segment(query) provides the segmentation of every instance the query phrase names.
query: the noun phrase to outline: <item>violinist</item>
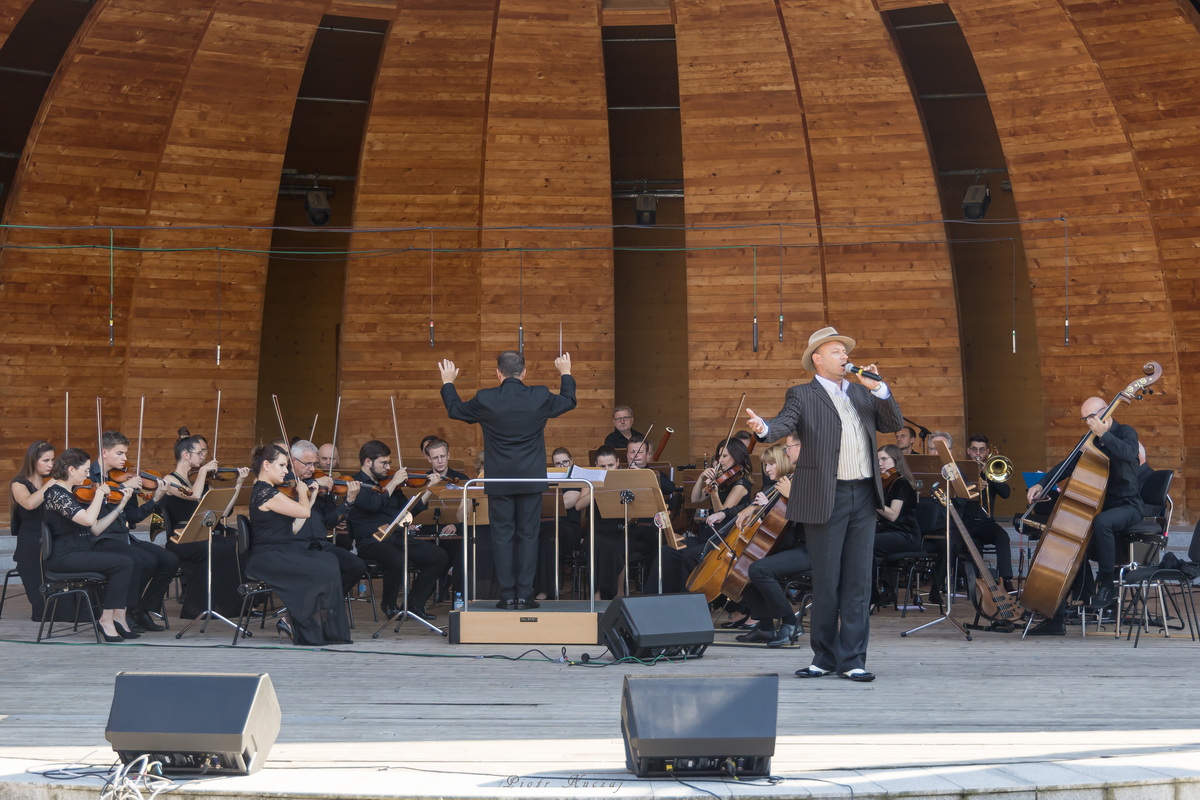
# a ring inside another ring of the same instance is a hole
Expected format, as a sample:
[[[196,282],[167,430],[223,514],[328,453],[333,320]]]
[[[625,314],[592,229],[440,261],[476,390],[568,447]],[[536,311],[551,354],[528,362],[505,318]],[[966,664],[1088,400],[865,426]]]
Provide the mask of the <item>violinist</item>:
[[[750,632],[737,636],[737,641],[765,643],[767,647],[776,648],[795,643],[799,635],[798,619],[784,592],[784,584],[810,571],[812,564],[805,542],[794,523],[788,523],[771,554],[752,563],[748,569],[749,582],[743,591],[742,600],[749,607],[750,617],[759,621]],[[756,511],[754,507],[776,502],[768,499],[770,488],[777,488],[779,497],[786,499],[791,493],[791,477],[794,471],[794,458],[802,445],[794,432],[787,436],[784,443],[771,446],[762,455],[762,463],[766,478],[762,490],[754,499],[752,505],[739,513],[739,524],[744,526]],[[775,629],[775,620],[779,620],[779,629]]]
[[[595,554],[594,570],[597,600],[611,600],[618,596],[625,565],[625,545],[622,519],[601,517],[597,512],[594,521],[593,535]],[[619,470],[619,462],[614,448],[604,445],[596,449],[594,468],[606,471]],[[567,493],[576,496],[575,508],[582,513],[587,509],[591,501],[591,488],[586,486],[580,491]]]
[[[280,633],[289,636],[294,644],[318,646],[351,642],[349,623],[339,577],[338,561],[333,555],[298,543],[298,535],[310,517],[317,491],[301,480],[295,484],[296,499],[285,496],[278,487],[285,482],[288,470],[288,454],[273,443],[257,447],[252,457],[252,467],[256,474],[250,501],[251,546],[247,560],[247,572],[262,579],[274,588],[287,610],[287,617],[281,616],[277,624]]]
[[[13,557],[24,589],[31,605],[33,621],[41,621],[44,598],[39,589],[41,582],[40,564],[41,510],[45,492],[51,481],[50,474],[55,458],[54,448],[48,441],[39,440],[32,443],[27,449],[20,472],[12,479],[10,487],[11,494],[10,509],[11,516],[10,533],[18,537]]]
[[[136,497],[126,498],[117,506],[106,502],[102,509],[102,515],[109,515],[115,508],[118,512],[108,526],[99,535],[92,549],[127,556],[135,562],[137,569],[135,583],[137,587],[136,602],[131,604],[129,617],[133,632],[165,630],[150,617],[150,611],[161,611],[166,592],[180,567],[179,557],[163,548],[133,535],[132,528],[152,514],[167,492],[167,483],[160,479],[131,474],[125,477],[123,485],[138,489],[145,483],[153,483],[147,502],[139,502]],[[90,468],[93,482],[102,487],[110,475],[125,470],[130,440],[119,431],[105,431],[102,436],[101,458]]]
[[[1081,404],[1080,419],[1095,436],[1093,443],[1109,459],[1109,472],[1102,509],[1094,518],[1087,553],[1089,560],[1096,561],[1095,593],[1088,604],[1091,608],[1102,609],[1112,605],[1116,599],[1114,580],[1116,573],[1116,534],[1141,521],[1144,511],[1138,479],[1139,464],[1137,431],[1133,428],[1103,415],[1109,405],[1100,397],[1090,397]],[[1061,470],[1064,476],[1072,474],[1082,453],[1082,449],[1068,461],[1060,463],[1046,473],[1040,482],[1030,487],[1026,497],[1031,504],[1043,498],[1050,487],[1044,483]],[[1031,629],[1028,635],[1065,635],[1065,606],[1053,616]],[[1087,584],[1089,568],[1079,570],[1073,589],[1078,592]]]
[[[163,478],[167,485],[167,495],[161,503],[161,511],[167,530],[166,550],[178,556],[186,587],[179,617],[192,620],[207,609],[207,579],[211,576],[213,610],[226,616],[238,615],[243,600],[237,591],[241,582],[236,539],[223,535],[224,527],[214,528],[211,546],[212,564],[208,565],[209,545],[205,542],[177,543],[175,534],[186,526],[209,487],[208,483],[218,468],[217,461],[208,459],[208,444],[203,436],[193,435],[185,428],[180,428],[181,437],[174,444],[175,470]],[[235,489],[240,491],[251,471],[244,467],[237,470]],[[220,516],[224,520],[232,513],[237,497],[236,492]]]
[[[912,474],[898,445],[886,445],[878,448],[877,457],[885,492],[884,505],[877,509],[877,518],[874,551],[875,570],[877,574],[885,557],[894,553],[921,551],[922,545],[922,535],[918,524],[917,509],[918,499]],[[885,585],[881,591],[877,584],[872,586],[873,604],[881,606],[892,605],[896,599],[896,585]]]
[[[914,455],[917,435],[916,431],[910,426],[905,426],[895,433],[895,443],[902,456]]]
[[[366,571],[366,565],[362,559],[330,541],[329,534],[353,505],[359,493],[361,484],[356,481],[341,481],[345,488],[344,502],[339,504],[336,499],[334,478],[326,474],[313,478],[319,459],[318,447],[312,442],[307,440],[299,440],[291,446],[291,461],[294,471],[293,479],[306,483],[315,494],[310,507],[311,512],[296,534],[296,542],[303,548],[332,554],[338,562],[343,592],[349,591]]]
[[[332,474],[339,466],[339,454],[337,448],[331,443],[325,443],[320,446],[318,452],[318,469],[328,474]]]
[[[751,502],[752,471],[748,448],[737,436],[716,445],[713,464],[704,470],[694,484],[691,497],[693,503],[700,503],[707,495],[712,509],[695,536],[688,536],[683,547],[676,549],[665,546],[661,549],[663,584],[663,593],[685,592],[688,577],[702,559],[711,538],[723,523],[733,523],[737,514]]]
[[[101,604],[102,612],[98,620],[105,642],[116,643],[140,637],[128,625],[127,608],[137,602],[136,564],[128,555],[115,552],[101,552],[94,549],[95,535],[104,530],[113,522],[133,493],[132,485],[119,489],[120,501],[107,512],[102,511],[106,501],[105,487],[98,488],[86,508],[73,492],[89,479],[91,463],[87,452],[71,447],[55,459],[50,475],[52,482],[43,494],[42,517],[53,539],[52,553],[45,563],[50,569],[67,572],[95,572],[105,575],[106,582]]]
[[[556,587],[555,554],[555,535],[557,522],[558,554],[570,554],[578,548],[582,538],[581,524],[582,512],[575,507],[582,490],[576,485],[566,485],[562,491],[562,502],[566,512],[556,520],[552,517],[542,520],[539,535],[538,564],[535,579],[536,600],[558,599],[560,587]],[[564,447],[557,447],[552,453],[551,460],[552,470],[565,470],[569,476],[574,463],[570,451]]]
[[[629,442],[627,452],[627,458],[630,469],[650,469],[649,465],[652,460],[653,448],[650,442],[646,441],[643,435],[635,435]],[[672,497],[678,489],[662,471],[654,470],[665,503],[669,505]]]
[[[441,484],[463,484],[470,478],[466,474],[449,467],[449,443],[437,436],[430,435],[422,440],[421,449],[430,466],[429,487]],[[453,591],[461,591],[461,582],[457,573],[453,569],[453,565],[461,562],[462,539],[439,539],[436,544],[445,551],[450,559],[453,582]],[[459,531],[458,520],[441,521],[439,510],[435,507],[436,534],[443,537],[454,537]],[[428,503],[432,495],[428,488],[422,497],[422,502]]]
[[[407,499],[401,488],[409,476],[403,466],[392,471],[392,453],[389,446],[376,439],[362,444],[359,453],[360,469],[353,479],[363,486],[346,514],[347,526],[354,537],[358,554],[361,558],[379,563],[383,571],[381,609],[390,618],[399,614],[398,597],[405,580],[404,537],[397,535],[389,536],[381,542],[372,536],[379,528],[390,524],[407,504]],[[449,556],[434,542],[410,539],[408,543],[408,558],[410,565],[418,570],[405,601],[407,610],[427,620],[436,618],[427,610],[426,605],[438,581],[449,569]],[[414,517],[424,509],[423,503],[412,508]]]

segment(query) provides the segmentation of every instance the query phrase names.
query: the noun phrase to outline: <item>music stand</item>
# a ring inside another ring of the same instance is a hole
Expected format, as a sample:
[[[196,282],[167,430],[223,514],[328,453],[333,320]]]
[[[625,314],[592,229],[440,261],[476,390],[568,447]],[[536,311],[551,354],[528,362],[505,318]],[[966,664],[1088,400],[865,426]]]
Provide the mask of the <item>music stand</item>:
[[[391,522],[377,530],[372,536],[381,542],[393,535],[403,536],[403,567],[402,590],[404,598],[404,604],[373,633],[372,638],[378,638],[384,629],[395,620],[396,623],[393,633],[397,633],[406,618],[410,618],[443,636],[448,636],[446,632],[413,612],[409,607],[409,542],[408,527],[413,521],[412,508],[419,502],[423,492],[416,492]]]
[[[553,516],[554,522],[554,586],[553,595],[547,592],[548,599],[559,599],[561,586],[560,566],[561,562],[559,544],[559,523],[566,510],[562,490],[558,484],[554,483],[548,491],[543,493],[542,508],[543,519],[549,501],[554,510]],[[566,478],[569,470],[555,469],[548,469],[547,478],[553,481]]]
[[[624,517],[624,557],[625,595],[630,595],[629,557],[630,518],[655,518],[658,513],[666,511],[666,506],[655,471],[644,469],[623,469],[610,471],[606,476],[603,488],[597,490],[594,498],[602,518]],[[662,592],[662,561],[661,557],[662,527],[655,526],[658,530],[659,594]]]
[[[952,563],[951,530],[950,526],[953,500],[955,496],[964,496],[972,500],[972,495],[963,478],[961,469],[956,466],[943,440],[937,439],[934,444],[943,463],[942,474],[946,488],[945,495],[946,512],[945,517],[945,525],[946,609],[942,616],[916,627],[902,632],[900,637],[904,637],[947,620],[970,642],[973,638],[969,631],[952,614],[952,605],[954,593]],[[969,462],[978,466],[976,462]]]
[[[207,560],[205,572],[206,584],[206,608],[175,635],[179,639],[197,622],[202,622],[199,633],[204,633],[209,619],[216,619],[229,625],[244,634],[245,632],[239,625],[216,612],[213,607],[212,588],[212,531],[231,500],[237,492],[237,488],[212,488],[202,496],[196,509],[182,530],[171,537],[177,544],[186,544],[205,540],[207,547]]]

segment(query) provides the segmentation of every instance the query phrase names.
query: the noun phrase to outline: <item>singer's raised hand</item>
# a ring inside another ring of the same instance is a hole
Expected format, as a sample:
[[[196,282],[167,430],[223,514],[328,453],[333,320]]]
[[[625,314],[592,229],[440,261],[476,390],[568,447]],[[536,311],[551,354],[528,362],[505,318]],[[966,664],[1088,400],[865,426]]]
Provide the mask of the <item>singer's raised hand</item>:
[[[752,409],[747,408],[746,411],[748,428],[753,432],[759,435],[765,435],[767,432],[767,427],[764,421],[752,411]]]

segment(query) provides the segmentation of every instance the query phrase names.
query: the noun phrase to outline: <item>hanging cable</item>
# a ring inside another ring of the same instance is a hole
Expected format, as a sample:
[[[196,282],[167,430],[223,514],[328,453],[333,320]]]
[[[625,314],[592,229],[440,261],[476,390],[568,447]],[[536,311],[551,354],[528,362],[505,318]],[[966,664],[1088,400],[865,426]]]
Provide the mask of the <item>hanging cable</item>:
[[[429,234],[430,277],[430,302],[429,325],[429,343],[431,348],[435,347],[434,306],[434,231],[430,227]]]
[[[1069,232],[1067,219],[1064,215],[1061,219],[1063,226],[1064,277],[1064,347],[1069,346],[1069,319],[1070,315],[1069,304]]]
[[[784,271],[783,271],[784,259],[783,227],[781,223],[778,227],[779,235],[779,308],[778,331],[778,341],[783,343],[784,337]]]
[[[216,298],[217,332],[216,357],[216,366],[220,366],[221,362],[221,296],[222,260],[221,248],[217,247],[217,265]]]
[[[518,352],[522,357],[524,354],[523,308],[523,247],[519,251],[519,316],[518,339]]]
[[[759,333],[757,309],[757,245],[752,245],[753,259],[753,313],[752,336],[752,350],[757,353],[759,344]]]
[[[114,310],[115,280],[114,253],[114,233],[112,228],[109,228],[109,268],[110,290],[110,297],[108,317],[109,347],[115,347]]]

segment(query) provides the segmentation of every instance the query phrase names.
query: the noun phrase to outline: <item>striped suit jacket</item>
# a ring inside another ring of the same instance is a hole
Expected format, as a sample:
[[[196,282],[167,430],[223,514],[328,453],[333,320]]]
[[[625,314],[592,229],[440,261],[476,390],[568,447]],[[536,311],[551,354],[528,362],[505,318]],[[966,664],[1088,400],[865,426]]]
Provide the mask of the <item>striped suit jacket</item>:
[[[802,445],[796,459],[787,513],[788,518],[796,522],[817,524],[825,522],[832,514],[841,441],[841,418],[828,391],[814,378],[810,383],[793,386],[787,391],[783,408],[775,418],[766,421],[768,430],[764,440],[773,441],[784,438],[793,429],[798,430]],[[848,394],[863,426],[879,504],[883,504],[884,495],[875,452],[876,432],[891,433],[899,430],[903,423],[902,411],[893,395],[882,401],[860,384],[850,382]]]

